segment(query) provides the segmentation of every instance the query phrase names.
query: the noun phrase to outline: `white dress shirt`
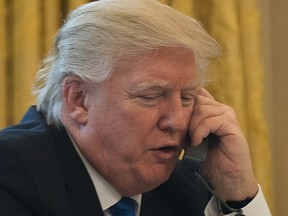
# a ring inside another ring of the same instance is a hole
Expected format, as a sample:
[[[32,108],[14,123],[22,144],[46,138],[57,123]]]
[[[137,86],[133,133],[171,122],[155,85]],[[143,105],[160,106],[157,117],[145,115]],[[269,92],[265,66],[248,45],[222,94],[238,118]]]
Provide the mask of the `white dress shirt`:
[[[248,205],[243,208],[242,208],[244,216],[271,216],[271,214],[269,208],[265,199],[261,188],[259,184],[259,189],[257,194],[254,198]],[[205,212],[205,216],[216,216],[218,215],[219,207],[217,200],[213,197],[212,198],[206,207]],[[227,214],[227,216],[232,216],[236,214],[234,213],[230,213],[232,214]]]
[[[109,182],[108,182],[95,170],[83,155],[73,140],[71,136],[70,137],[75,148],[86,168],[91,178],[96,191],[102,208],[105,216],[112,216],[109,211],[108,209],[113,205],[117,203],[122,197]],[[130,197],[130,198],[134,199],[137,203],[135,211],[135,215],[137,216],[141,215],[140,214],[141,201],[142,195],[140,194]]]

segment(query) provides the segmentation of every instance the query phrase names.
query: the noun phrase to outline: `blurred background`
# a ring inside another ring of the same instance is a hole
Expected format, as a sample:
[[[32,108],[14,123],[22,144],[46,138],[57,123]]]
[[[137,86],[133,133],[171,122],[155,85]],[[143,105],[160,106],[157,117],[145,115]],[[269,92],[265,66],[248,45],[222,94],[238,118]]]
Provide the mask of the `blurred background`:
[[[236,110],[240,124],[249,142],[255,171],[273,214],[279,216],[287,215],[288,209],[287,201],[288,197],[288,164],[287,160],[288,148],[288,94],[288,72],[288,53],[288,22],[288,1],[284,0],[273,1],[265,0],[158,0],[182,12],[199,20],[213,37],[221,44],[223,55],[211,64],[211,84],[207,87],[218,100],[231,106]],[[69,11],[89,1],[83,0],[0,0],[0,128],[17,123],[30,105],[34,103],[34,99],[31,93],[35,74],[43,59],[49,51],[53,38]]]

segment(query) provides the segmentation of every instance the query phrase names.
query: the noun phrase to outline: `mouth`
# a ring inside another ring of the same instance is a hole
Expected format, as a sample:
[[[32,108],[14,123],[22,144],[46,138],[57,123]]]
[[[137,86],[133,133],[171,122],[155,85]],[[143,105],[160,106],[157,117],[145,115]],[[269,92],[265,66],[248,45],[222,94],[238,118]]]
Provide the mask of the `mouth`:
[[[152,149],[154,153],[156,156],[157,157],[161,159],[167,160],[175,157],[176,152],[177,154],[178,147],[176,146],[164,146],[159,148],[153,149]]]
[[[163,151],[168,151],[168,152],[172,151],[176,151],[177,147],[175,146],[165,146],[158,148],[158,150]]]

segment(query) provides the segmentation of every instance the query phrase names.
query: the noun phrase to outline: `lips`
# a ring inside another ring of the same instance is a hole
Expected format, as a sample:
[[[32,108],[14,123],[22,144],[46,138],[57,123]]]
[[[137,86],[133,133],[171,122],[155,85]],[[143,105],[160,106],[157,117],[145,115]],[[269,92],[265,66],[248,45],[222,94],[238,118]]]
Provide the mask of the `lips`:
[[[178,149],[178,146],[172,145],[174,146],[168,145],[167,146],[163,146],[158,148],[152,149],[156,157],[160,158],[161,159],[167,160],[173,158],[175,155]]]
[[[167,152],[171,151],[174,151],[178,148],[174,146],[164,146],[157,149],[163,151],[169,151]]]

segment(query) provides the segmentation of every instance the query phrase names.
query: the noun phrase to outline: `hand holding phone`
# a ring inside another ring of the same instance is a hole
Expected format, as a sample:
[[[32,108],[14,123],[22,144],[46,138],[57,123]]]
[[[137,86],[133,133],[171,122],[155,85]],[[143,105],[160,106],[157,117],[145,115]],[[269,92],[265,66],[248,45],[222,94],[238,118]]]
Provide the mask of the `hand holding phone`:
[[[206,188],[210,193],[214,195],[214,196],[222,205],[223,206],[230,211],[236,213],[236,216],[240,216],[244,215],[241,213],[243,213],[242,209],[236,209],[229,206],[228,206],[226,202],[219,197],[217,195],[206,179],[205,180],[199,172],[202,164],[205,159],[207,152],[209,144],[209,140],[217,138],[217,136],[212,134],[211,133],[208,137],[204,138],[202,143],[195,147],[191,146],[190,146],[186,148],[184,156],[181,162],[181,165],[183,172],[189,172],[189,171],[195,174],[195,175],[199,180]]]

